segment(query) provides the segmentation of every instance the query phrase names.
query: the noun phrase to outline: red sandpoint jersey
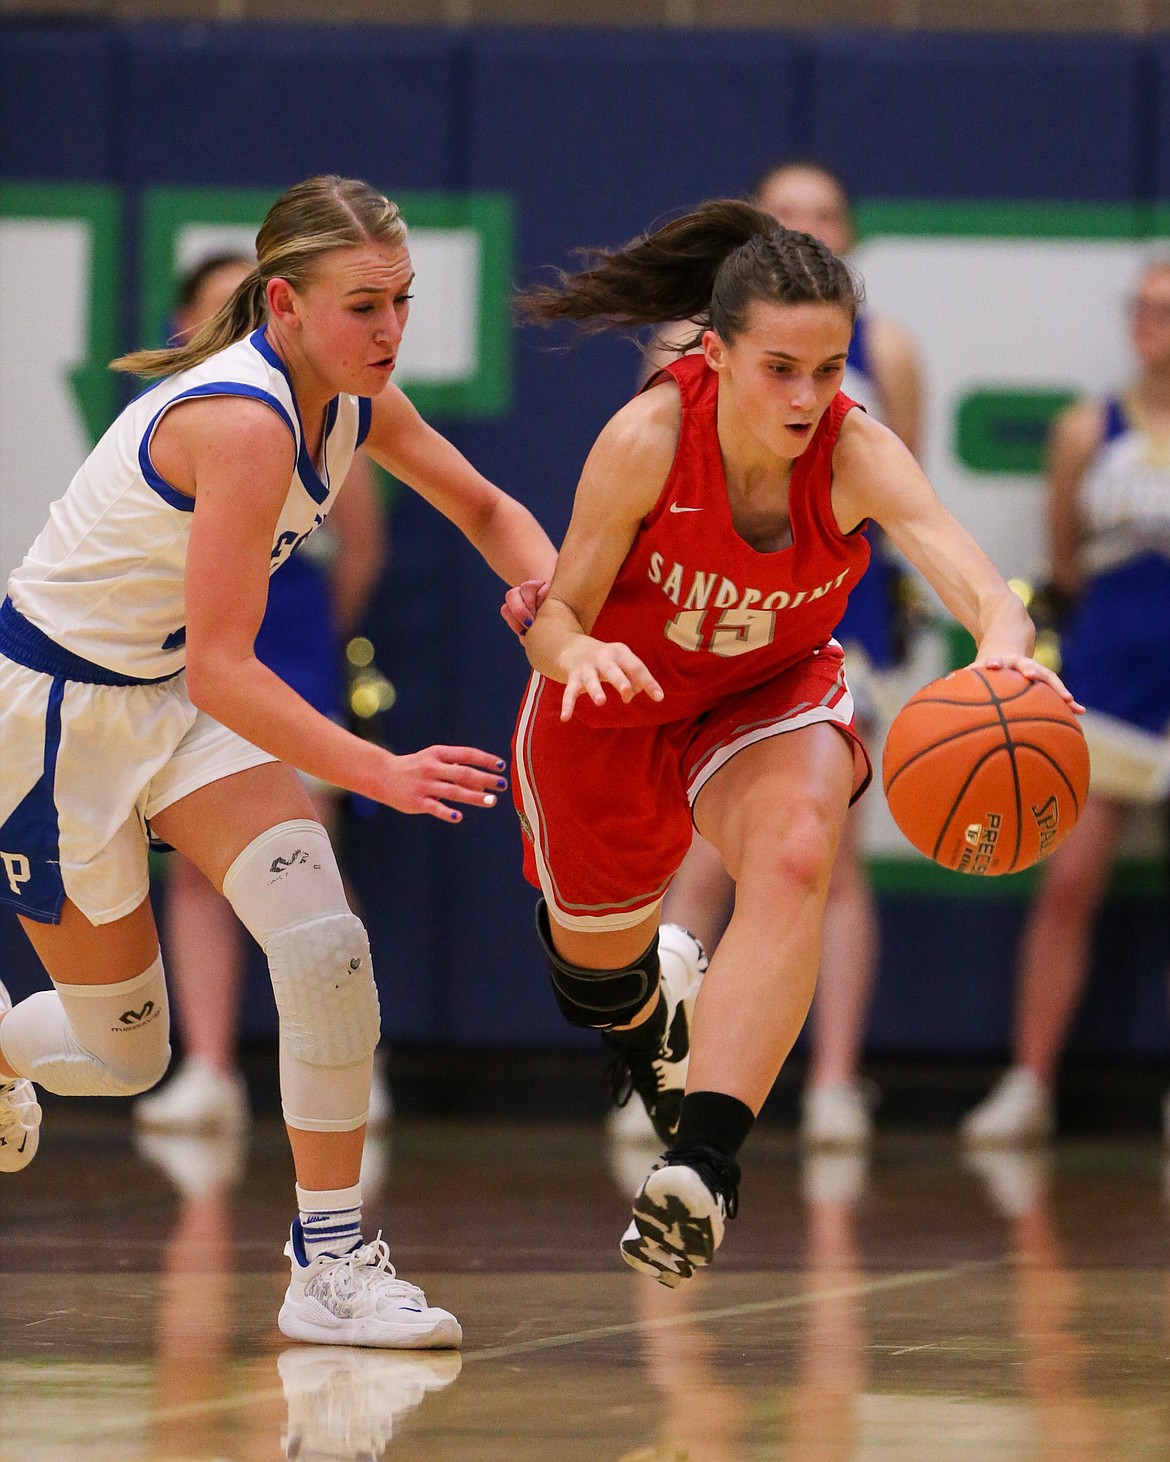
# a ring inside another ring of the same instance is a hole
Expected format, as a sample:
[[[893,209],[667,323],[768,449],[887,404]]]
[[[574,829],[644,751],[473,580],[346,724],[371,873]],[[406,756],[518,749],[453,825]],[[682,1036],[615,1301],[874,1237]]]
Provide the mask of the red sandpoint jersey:
[[[839,530],[831,508],[832,457],[843,419],[856,403],[839,391],[824,413],[805,452],[793,462],[788,504],[793,543],[785,549],[765,553],[752,548],[734,528],[716,425],[717,377],[701,355],[688,355],[665,368],[678,384],[683,411],[676,456],[658,501],[641,526],[593,628],[594,638],[627,643],[661,684],[665,699],[655,703],[641,693],[626,707],[612,690],[603,709],[582,698],[575,712],[587,723],[614,726],[675,721],[707,712],[724,697],[761,684],[828,641],[845,610],[848,595],[867,567],[871,550],[860,526],[846,535]]]

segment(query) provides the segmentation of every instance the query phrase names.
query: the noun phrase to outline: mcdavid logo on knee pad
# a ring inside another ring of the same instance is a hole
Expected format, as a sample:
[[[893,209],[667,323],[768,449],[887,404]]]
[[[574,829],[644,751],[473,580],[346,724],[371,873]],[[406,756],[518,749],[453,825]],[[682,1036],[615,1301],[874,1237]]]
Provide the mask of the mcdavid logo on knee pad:
[[[119,1019],[121,1026],[125,1028],[139,1027],[147,1022],[158,1012],[154,1002],[148,999],[140,1010],[136,1011],[132,1009],[122,1013]]]

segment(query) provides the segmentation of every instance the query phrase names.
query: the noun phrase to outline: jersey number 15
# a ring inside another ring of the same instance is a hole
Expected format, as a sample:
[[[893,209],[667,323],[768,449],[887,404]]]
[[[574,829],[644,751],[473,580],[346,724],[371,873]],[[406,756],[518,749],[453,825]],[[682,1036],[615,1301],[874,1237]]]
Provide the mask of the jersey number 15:
[[[702,625],[708,611],[699,609],[681,611],[668,622],[665,628],[666,637],[687,651],[701,651],[705,649],[718,656],[729,658],[763,648],[773,641],[777,612],[770,610],[731,608],[721,613],[705,638]]]

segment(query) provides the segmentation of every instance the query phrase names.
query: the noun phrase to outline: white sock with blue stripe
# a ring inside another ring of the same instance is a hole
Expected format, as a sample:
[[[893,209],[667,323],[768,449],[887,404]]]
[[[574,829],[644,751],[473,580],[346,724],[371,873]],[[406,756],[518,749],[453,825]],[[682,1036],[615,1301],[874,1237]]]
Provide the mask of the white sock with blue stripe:
[[[322,1253],[340,1257],[362,1243],[361,1221],[362,1207],[361,1187],[358,1183],[350,1188],[335,1190],[307,1190],[296,1186],[299,1214],[292,1227],[292,1248],[297,1262],[304,1268]]]

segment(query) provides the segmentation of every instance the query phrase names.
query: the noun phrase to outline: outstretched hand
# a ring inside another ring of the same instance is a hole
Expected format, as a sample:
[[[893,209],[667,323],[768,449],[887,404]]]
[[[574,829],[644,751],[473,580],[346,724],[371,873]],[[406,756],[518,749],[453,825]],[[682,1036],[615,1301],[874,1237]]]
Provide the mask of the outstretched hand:
[[[550,586],[547,580],[528,580],[508,590],[500,612],[505,621],[515,634],[522,638],[534,621],[537,612],[547,596]]]
[[[663,700],[664,694],[660,686],[640,659],[625,644],[618,642],[606,643],[580,635],[568,673],[562,700],[561,721],[570,721],[577,700],[581,694],[587,694],[594,704],[602,708],[606,702],[606,683],[616,689],[624,703],[629,703],[638,692],[645,692],[653,702]]]
[[[461,822],[463,813],[445,804],[454,802],[489,808],[496,804],[498,793],[506,790],[505,762],[497,756],[475,748],[435,745],[412,754],[388,757],[388,768],[377,798],[385,804],[408,814],[428,814],[448,822]]]
[[[1056,673],[1031,657],[1015,654],[993,654],[975,659],[972,666],[991,669],[1015,669],[1029,680],[1043,682],[1057,692],[1076,714],[1083,714],[1086,708],[1076,700]]]

